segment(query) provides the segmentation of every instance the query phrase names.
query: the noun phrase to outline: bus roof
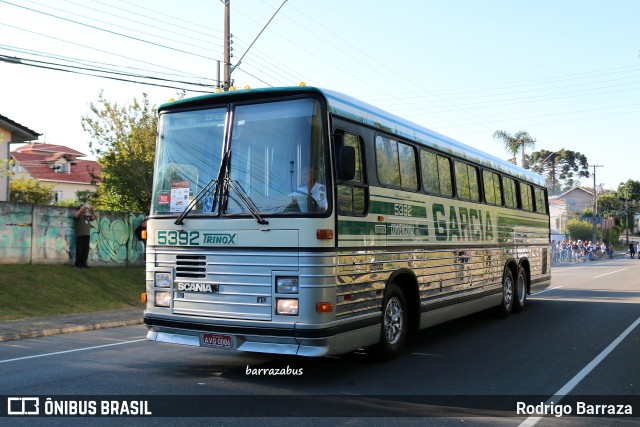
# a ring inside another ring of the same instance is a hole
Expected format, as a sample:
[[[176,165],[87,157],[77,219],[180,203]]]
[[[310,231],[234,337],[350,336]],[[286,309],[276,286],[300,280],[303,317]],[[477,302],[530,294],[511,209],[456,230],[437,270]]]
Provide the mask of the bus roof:
[[[240,100],[307,93],[313,93],[320,94],[326,99],[329,110],[332,114],[377,128],[387,133],[405,138],[473,162],[517,177],[541,186],[545,185],[544,177],[540,175],[441,134],[388,112],[362,101],[335,91],[315,87],[297,86],[293,87],[251,89],[222,92],[185,99],[164,104],[159,107],[158,112],[178,106],[206,105],[212,102],[228,102],[232,100]]]

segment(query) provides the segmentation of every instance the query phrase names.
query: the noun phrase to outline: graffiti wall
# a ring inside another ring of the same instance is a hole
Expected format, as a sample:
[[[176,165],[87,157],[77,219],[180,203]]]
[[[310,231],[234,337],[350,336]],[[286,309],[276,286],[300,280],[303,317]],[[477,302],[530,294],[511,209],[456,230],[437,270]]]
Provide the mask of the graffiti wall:
[[[75,257],[75,220],[73,216],[75,208],[35,205],[24,203],[0,202],[0,263],[9,264],[38,263],[36,264],[66,263],[73,264]],[[97,220],[91,222],[90,250],[89,261],[90,265],[144,265],[144,244],[135,237],[135,230],[144,218],[144,214],[99,211]]]

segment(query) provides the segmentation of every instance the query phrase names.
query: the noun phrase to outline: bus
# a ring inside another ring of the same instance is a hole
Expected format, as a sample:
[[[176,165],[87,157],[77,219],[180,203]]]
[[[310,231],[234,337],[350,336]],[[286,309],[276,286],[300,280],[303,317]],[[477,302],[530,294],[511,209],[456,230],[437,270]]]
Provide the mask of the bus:
[[[379,360],[389,360],[401,353],[409,333],[489,308],[504,316],[524,309],[528,294],[544,289],[550,285],[550,230],[547,191],[541,176],[356,99],[334,91],[302,85],[298,87],[236,90],[175,101],[159,106],[159,124],[150,215],[147,225],[145,321],[149,341],[222,349],[316,357],[343,354],[362,348]]]

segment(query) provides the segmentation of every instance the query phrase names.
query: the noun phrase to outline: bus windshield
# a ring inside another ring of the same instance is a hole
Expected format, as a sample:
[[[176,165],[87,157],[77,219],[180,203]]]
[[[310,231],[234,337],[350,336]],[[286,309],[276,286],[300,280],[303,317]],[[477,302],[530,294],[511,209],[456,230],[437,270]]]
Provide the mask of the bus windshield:
[[[319,101],[309,98],[254,104],[238,104],[232,108],[226,107],[165,113],[161,115],[156,157],[152,210],[153,215],[176,215],[182,213],[197,196],[197,204],[190,210],[189,215],[224,216],[248,216],[252,208],[261,214],[282,214],[321,213],[327,209],[325,146],[323,142],[323,118]],[[228,159],[228,169],[223,172],[219,185],[209,186],[206,194],[198,195],[213,180],[218,179],[223,157]],[[234,117],[229,134],[224,133],[226,117]]]

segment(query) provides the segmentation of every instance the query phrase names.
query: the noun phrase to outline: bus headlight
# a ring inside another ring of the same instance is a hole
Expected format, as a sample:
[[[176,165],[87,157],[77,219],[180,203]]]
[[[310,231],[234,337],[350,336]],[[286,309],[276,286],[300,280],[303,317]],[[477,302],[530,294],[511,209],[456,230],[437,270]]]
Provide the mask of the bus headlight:
[[[276,314],[281,315],[298,315],[299,309],[299,304],[298,299],[277,299],[276,308]]]
[[[276,293],[297,294],[299,291],[299,281],[298,277],[276,277]]]
[[[172,294],[168,291],[158,291],[160,292],[155,292],[155,296],[154,303],[155,301],[155,306],[162,307],[170,307],[171,295]]]
[[[172,282],[172,273],[168,272],[155,272],[154,280],[155,284],[156,287],[160,287],[167,288],[171,286]]]

